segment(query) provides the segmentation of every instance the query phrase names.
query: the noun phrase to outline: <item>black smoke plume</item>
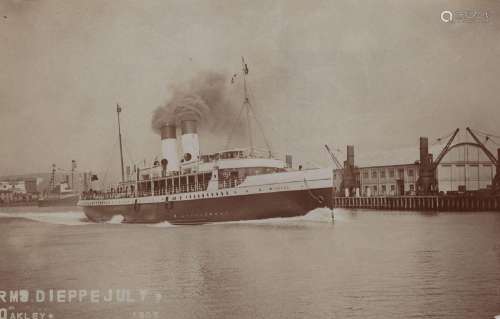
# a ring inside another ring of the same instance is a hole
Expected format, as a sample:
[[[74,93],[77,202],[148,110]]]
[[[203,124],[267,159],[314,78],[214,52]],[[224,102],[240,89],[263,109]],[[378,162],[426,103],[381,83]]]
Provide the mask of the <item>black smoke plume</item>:
[[[172,87],[173,91],[172,98],[164,105],[159,107],[153,112],[152,121],[152,129],[159,134],[162,126],[169,125],[180,125],[180,121],[185,120],[194,120],[198,121],[199,125],[206,128],[213,129],[226,124],[228,120],[234,112],[231,108],[231,104],[228,94],[228,82],[226,76],[220,73],[212,72],[205,72],[199,74],[186,84],[178,87]]]

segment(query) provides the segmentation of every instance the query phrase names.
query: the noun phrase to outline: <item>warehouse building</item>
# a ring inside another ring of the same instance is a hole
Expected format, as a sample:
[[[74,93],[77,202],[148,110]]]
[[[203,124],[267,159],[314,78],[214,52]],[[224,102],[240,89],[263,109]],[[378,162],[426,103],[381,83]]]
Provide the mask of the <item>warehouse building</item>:
[[[416,185],[419,171],[418,164],[404,164],[381,166],[373,166],[356,168],[356,181],[357,185],[353,187],[354,191],[349,191],[351,196],[381,196],[414,195],[416,191]],[[343,173],[343,169],[338,169],[334,171],[335,187],[339,193],[343,193],[342,189]]]

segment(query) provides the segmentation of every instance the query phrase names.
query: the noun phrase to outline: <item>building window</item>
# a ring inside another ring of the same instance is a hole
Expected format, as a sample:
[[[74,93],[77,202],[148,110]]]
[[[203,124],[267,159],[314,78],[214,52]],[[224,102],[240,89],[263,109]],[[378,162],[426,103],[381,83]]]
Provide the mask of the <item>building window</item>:
[[[395,191],[395,185],[391,185],[390,187],[391,191]]]
[[[368,179],[369,178],[369,174],[368,171],[364,171],[363,173],[363,177],[364,179]]]
[[[386,177],[386,173],[385,170],[381,170],[380,173],[380,178],[385,178]]]
[[[413,177],[414,175],[414,170],[412,169],[408,169],[408,173],[407,171],[409,177]]]
[[[382,193],[385,194],[386,192],[386,185],[382,185],[381,188],[382,186]]]
[[[404,177],[404,169],[398,169],[398,177],[399,179],[403,179]]]
[[[410,191],[414,191],[414,184],[410,184],[409,187]]]
[[[389,169],[389,176],[390,178],[394,178],[395,174],[394,169]]]
[[[377,187],[375,184],[372,189],[373,189],[373,195],[376,195],[377,193]]]
[[[373,170],[372,173],[372,178],[375,179],[377,178],[377,171]]]

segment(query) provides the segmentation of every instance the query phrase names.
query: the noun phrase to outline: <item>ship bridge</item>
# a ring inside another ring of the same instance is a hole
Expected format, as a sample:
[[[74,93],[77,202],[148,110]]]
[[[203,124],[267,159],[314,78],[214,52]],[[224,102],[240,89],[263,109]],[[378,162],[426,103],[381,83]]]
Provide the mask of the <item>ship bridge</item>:
[[[191,163],[186,163],[181,165],[181,169],[184,171],[198,172],[211,171],[214,167],[218,167],[220,169],[234,169],[257,168],[263,169],[266,172],[284,171],[286,166],[285,162],[274,157],[267,151],[244,149],[232,149],[213,153],[201,155],[199,161]]]

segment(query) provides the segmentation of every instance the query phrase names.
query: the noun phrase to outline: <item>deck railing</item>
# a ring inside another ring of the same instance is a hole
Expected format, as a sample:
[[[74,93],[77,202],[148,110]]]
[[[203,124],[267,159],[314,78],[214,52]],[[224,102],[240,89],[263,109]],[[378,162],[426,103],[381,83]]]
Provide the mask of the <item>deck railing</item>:
[[[101,200],[110,199],[133,198],[139,197],[158,196],[175,194],[193,192],[199,192],[204,191],[208,188],[208,183],[201,183],[196,185],[184,185],[172,187],[170,186],[166,188],[162,187],[153,191],[147,190],[136,192],[121,192],[113,191],[101,192],[99,191],[85,192],[81,194],[81,199],[86,200]]]

